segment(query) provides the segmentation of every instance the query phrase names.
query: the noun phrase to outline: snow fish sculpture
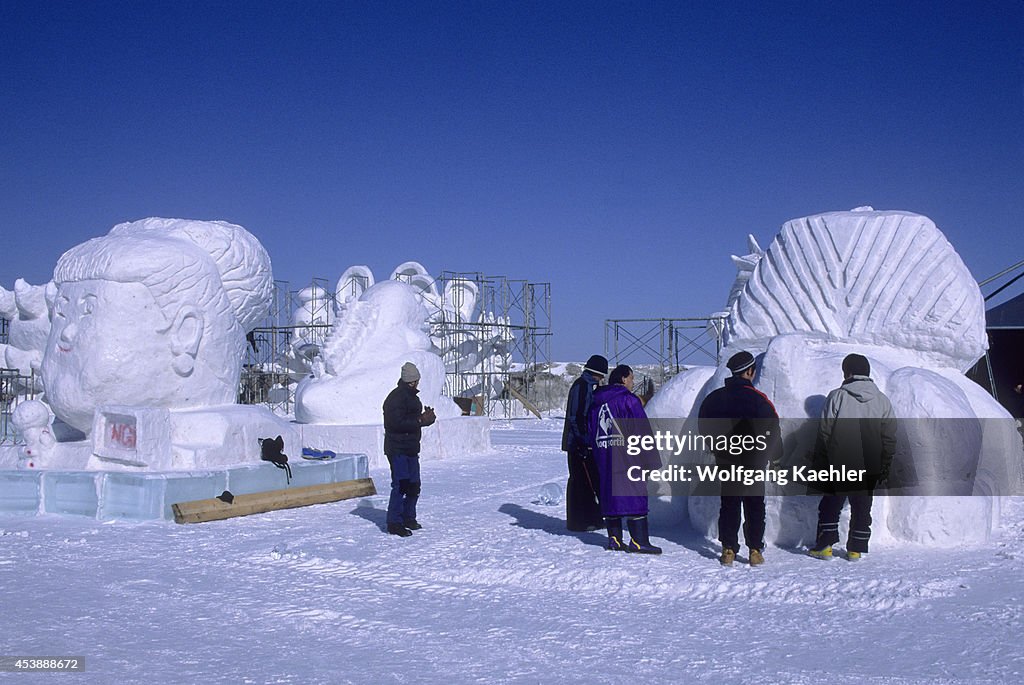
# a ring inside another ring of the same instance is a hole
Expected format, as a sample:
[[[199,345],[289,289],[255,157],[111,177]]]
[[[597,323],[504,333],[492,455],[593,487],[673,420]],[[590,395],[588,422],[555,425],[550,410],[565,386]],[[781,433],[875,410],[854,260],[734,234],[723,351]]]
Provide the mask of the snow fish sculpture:
[[[875,211],[869,207],[845,212],[834,212],[788,221],[763,254],[756,250],[737,262],[740,273],[724,327],[722,360],[743,348],[758,356],[757,387],[770,397],[782,418],[787,463],[795,464],[805,460],[814,443],[814,420],[819,416],[826,394],[842,382],[841,361],[848,353],[864,354],[870,361],[872,379],[890,399],[901,426],[890,485],[920,496],[892,497],[879,504],[875,512],[877,536],[940,544],[985,541],[998,522],[1000,499],[990,494],[1020,491],[1024,452],[1010,416],[989,394],[963,375],[986,351],[984,307],[980,289],[951,245],[927,217],[901,211]],[[696,366],[675,377],[648,404],[648,414],[660,418],[695,416],[702,399],[725,381],[726,369]],[[816,502],[788,497],[770,504],[769,529],[779,544],[794,545],[813,541]],[[718,507],[709,498],[690,498],[688,515],[695,528],[710,533]],[[674,430],[695,430],[692,419],[677,418]],[[928,497],[939,492],[955,497]]]
[[[726,346],[761,344],[778,335],[790,333],[816,333],[847,342],[915,350],[916,356],[931,359],[938,365],[968,370],[987,350],[983,299],[976,283],[952,246],[929,218],[907,212],[862,210],[835,212],[789,221],[757,262],[743,288],[731,306],[724,339]]]

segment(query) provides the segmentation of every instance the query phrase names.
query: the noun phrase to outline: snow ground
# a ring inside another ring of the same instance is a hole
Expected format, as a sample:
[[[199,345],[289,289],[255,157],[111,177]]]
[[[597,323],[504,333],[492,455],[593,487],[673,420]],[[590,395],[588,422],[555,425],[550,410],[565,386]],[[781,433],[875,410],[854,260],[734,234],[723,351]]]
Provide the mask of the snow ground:
[[[542,484],[565,479],[559,420],[495,422],[492,454],[423,463],[424,491],[419,514],[425,528],[406,540],[384,534],[384,496],[195,525],[103,523],[54,517],[0,518],[0,655],[84,655],[87,669],[82,675],[0,674],[0,682],[159,683],[667,682],[872,683],[1016,682],[1024,671],[1024,500],[1010,501],[1000,534],[987,548],[946,551],[914,547],[878,547],[861,563],[815,561],[794,550],[768,548],[764,567],[719,567],[717,545],[681,530],[651,530],[666,554],[654,557],[604,552],[602,535],[565,532],[562,507],[532,504]],[[388,490],[387,472],[373,472],[378,491]]]

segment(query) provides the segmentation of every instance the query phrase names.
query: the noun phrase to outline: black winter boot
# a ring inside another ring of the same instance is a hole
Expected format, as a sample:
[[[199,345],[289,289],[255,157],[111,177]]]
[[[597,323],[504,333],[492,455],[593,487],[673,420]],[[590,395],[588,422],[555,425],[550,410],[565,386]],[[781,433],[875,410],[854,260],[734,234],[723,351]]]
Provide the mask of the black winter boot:
[[[648,520],[646,516],[633,518],[628,518],[628,527],[631,539],[627,547],[627,551],[636,553],[647,554],[662,554],[662,549],[651,544],[649,539]]]
[[[608,541],[606,549],[609,551],[626,551],[626,546],[623,541],[623,532],[622,519],[619,517],[607,517],[605,521],[608,534]]]
[[[390,534],[405,537],[412,535],[412,532],[402,524],[396,523],[387,523],[387,532]]]

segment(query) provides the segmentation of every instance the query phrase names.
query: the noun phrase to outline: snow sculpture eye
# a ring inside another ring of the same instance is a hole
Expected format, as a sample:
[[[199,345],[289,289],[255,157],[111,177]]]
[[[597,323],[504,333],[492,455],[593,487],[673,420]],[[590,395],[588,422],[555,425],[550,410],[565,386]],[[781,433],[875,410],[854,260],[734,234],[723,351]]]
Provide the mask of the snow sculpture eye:
[[[54,315],[62,319],[66,319],[66,309],[70,300],[65,296],[61,296],[57,301],[54,308]]]

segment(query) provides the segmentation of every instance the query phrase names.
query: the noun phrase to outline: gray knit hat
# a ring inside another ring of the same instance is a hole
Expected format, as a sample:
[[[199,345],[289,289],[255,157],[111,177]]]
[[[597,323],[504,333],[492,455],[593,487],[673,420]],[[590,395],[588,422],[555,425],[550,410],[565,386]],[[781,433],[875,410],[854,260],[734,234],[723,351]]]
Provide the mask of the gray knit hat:
[[[417,367],[411,362],[406,362],[401,369],[401,381],[409,383],[420,380],[420,373]]]

